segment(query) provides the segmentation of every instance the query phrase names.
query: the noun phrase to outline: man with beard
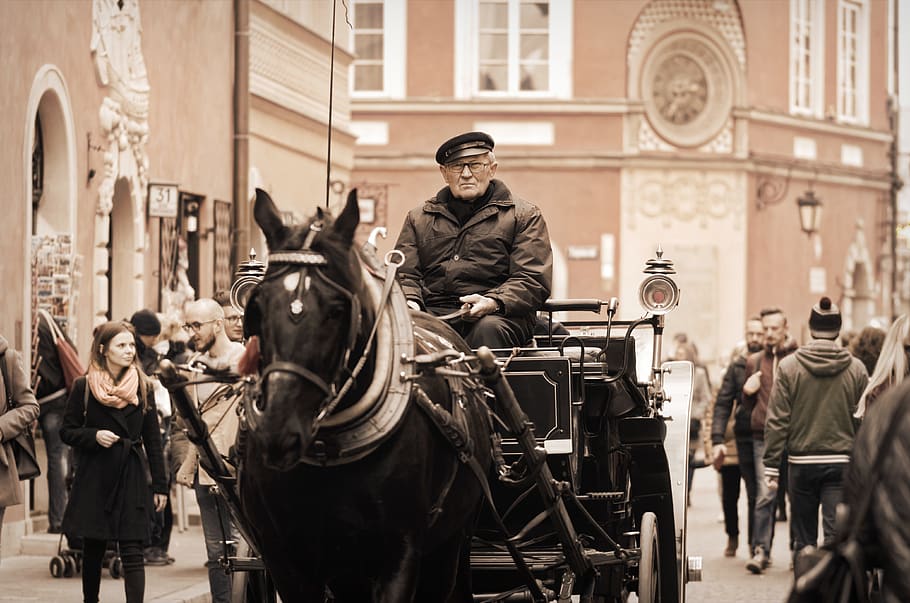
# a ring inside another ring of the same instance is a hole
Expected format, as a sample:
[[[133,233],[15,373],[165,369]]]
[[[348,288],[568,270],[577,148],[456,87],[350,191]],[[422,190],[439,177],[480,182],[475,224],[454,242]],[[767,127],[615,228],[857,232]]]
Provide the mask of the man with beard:
[[[494,178],[498,165],[493,153],[494,141],[487,133],[469,132],[447,140],[438,149],[435,157],[446,186],[407,215],[396,245],[405,257],[399,272],[400,282],[409,307],[436,315],[462,312],[451,324],[471,347],[507,348],[525,345],[533,335],[537,313],[549,295],[552,277],[552,253],[546,224],[540,210],[532,204],[513,195],[503,182]]]
[[[747,523],[748,527],[748,543],[753,541],[753,517],[758,486],[753,457],[753,440],[751,424],[751,406],[744,404],[742,392],[745,376],[747,357],[762,350],[764,334],[760,317],[754,316],[747,319],[744,344],[736,349],[732,360],[724,375],[721,387],[716,398],[711,419],[712,464],[722,475],[722,496],[725,512],[725,519],[730,520],[728,506],[732,506],[731,511],[737,522],[736,506],[739,496],[739,481],[741,476],[745,483],[748,505]],[[733,535],[733,526],[727,525],[728,542],[724,555],[733,557],[738,546],[738,525]],[[731,416],[733,417],[732,428],[736,450],[727,450],[726,440]],[[738,465],[725,464],[725,456],[736,453]]]
[[[746,563],[746,569],[755,574],[761,574],[771,563],[769,555],[773,541],[777,491],[770,491],[764,478],[765,426],[769,401],[779,362],[797,349],[797,343],[789,336],[787,319],[780,308],[764,308],[760,313],[764,336],[764,349],[747,358],[743,390],[743,403],[752,407],[751,422],[753,441],[753,457],[757,488],[756,502],[753,520],[752,558]]]
[[[215,481],[199,467],[196,448],[185,441],[178,442],[176,434],[174,438],[175,456],[181,463],[176,476],[177,483],[195,489],[205,541],[210,588],[213,603],[229,603],[231,599],[231,578],[220,566],[218,561],[224,550],[224,535],[228,534],[236,542],[240,535],[231,524],[229,511],[219,495],[211,491]],[[185,319],[184,329],[190,334],[190,339],[196,353],[189,360],[189,366],[204,365],[211,371],[236,371],[238,362],[244,351],[243,345],[230,340],[224,329],[224,314],[221,306],[212,298],[204,298],[187,304],[184,311]],[[189,390],[195,397],[198,408],[208,427],[214,445],[222,455],[228,456],[236,437],[238,427],[237,398],[232,396],[222,396],[218,390],[225,387],[216,383],[205,383],[192,386]],[[191,380],[197,377],[198,373],[191,373]],[[177,433],[183,434],[183,430],[178,428]]]

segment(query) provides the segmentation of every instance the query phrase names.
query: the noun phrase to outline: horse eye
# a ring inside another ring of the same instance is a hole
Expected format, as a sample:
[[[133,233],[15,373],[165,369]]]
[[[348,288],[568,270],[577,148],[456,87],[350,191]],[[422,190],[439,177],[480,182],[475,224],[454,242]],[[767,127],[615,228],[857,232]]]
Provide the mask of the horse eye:
[[[346,309],[343,304],[333,304],[329,306],[327,313],[327,318],[336,320],[343,317]]]

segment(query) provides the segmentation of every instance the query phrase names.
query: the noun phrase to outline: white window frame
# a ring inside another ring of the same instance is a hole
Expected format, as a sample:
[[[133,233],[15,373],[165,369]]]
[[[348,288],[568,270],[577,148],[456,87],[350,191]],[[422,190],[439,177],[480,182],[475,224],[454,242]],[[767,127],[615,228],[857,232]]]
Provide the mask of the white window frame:
[[[549,0],[549,89],[529,91],[518,90],[498,91],[480,91],[478,79],[479,43],[479,0],[455,0],[455,97],[459,99],[484,98],[545,98],[568,99],[572,98],[573,18],[574,0]],[[510,4],[517,4],[517,0],[509,0]]]
[[[790,0],[790,19],[789,94],[790,114],[820,118],[824,118],[824,43],[825,35],[824,20],[825,0]],[[800,59],[803,37],[796,39],[801,33],[809,36],[810,52],[808,73],[801,73],[803,63]],[[800,102],[800,85],[808,85],[808,106]],[[810,11],[811,15],[807,20],[806,13]]]
[[[837,7],[837,73],[836,100],[837,120],[844,123],[867,125],[869,121],[869,45],[870,29],[868,0],[838,0]],[[855,79],[852,90],[847,89],[850,85],[848,73],[850,65],[846,47],[850,37],[855,37],[855,54],[852,58],[855,64]],[[847,32],[844,17],[844,10],[852,10],[856,12],[856,32]],[[847,99],[852,92],[854,109],[850,111]]]
[[[383,86],[381,90],[365,91],[355,91],[355,73],[356,57],[350,68],[349,87],[351,97],[357,99],[368,99],[383,98],[404,99],[406,90],[406,73],[407,69],[406,52],[407,13],[406,6],[407,0],[382,0],[383,8]],[[350,28],[350,49],[354,52],[354,30]],[[360,0],[352,0],[351,8],[354,12]]]

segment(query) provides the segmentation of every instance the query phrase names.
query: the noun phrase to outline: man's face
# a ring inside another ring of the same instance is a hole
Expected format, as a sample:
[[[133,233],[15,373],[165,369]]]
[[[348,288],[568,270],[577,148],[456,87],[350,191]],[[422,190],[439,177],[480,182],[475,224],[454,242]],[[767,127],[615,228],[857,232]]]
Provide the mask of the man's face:
[[[242,341],[243,337],[243,315],[234,308],[231,304],[222,307],[224,314],[224,325],[225,333],[231,341]]]
[[[787,324],[786,319],[781,313],[767,314],[761,320],[764,333],[764,343],[766,347],[774,348],[783,342],[787,335]]]
[[[753,353],[761,351],[764,339],[764,331],[762,323],[760,320],[749,320],[746,325],[745,340],[748,352]]]
[[[454,197],[464,201],[472,201],[482,196],[486,191],[495,174],[498,163],[491,160],[489,153],[479,155],[463,157],[443,166],[440,166],[440,170]]]
[[[215,342],[218,332],[222,327],[223,322],[221,318],[209,315],[195,309],[191,309],[186,312],[184,329],[188,332],[192,344],[197,352],[206,353],[212,346]]]

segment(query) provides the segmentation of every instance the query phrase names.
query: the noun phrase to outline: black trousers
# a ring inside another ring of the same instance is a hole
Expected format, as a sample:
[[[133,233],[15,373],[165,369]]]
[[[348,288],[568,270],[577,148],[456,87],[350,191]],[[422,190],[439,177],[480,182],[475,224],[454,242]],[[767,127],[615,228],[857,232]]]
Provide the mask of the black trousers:
[[[736,442],[740,473],[745,486],[748,507],[747,520],[748,540],[750,547],[753,540],[754,518],[758,487],[757,479],[761,476],[756,476],[753,455],[753,441],[751,437],[737,437]]]
[[[525,316],[508,317],[492,314],[481,317],[478,321],[470,322],[458,318],[447,322],[465,339],[469,347],[474,349],[485,346],[495,349],[519,347],[527,346],[533,337],[534,321]],[[438,316],[444,315],[458,309],[453,308],[427,307],[428,313]]]
[[[741,490],[740,483],[742,475],[738,465],[724,465],[720,469],[722,497],[722,507],[724,516],[725,530],[726,534],[730,537],[735,538],[739,537],[738,510],[738,502]]]
[[[122,563],[126,603],[142,603],[144,598],[145,580],[144,560],[142,542],[138,540],[120,540],[119,545],[119,552]],[[84,603],[98,603],[102,566],[108,541],[85,538],[83,544],[82,584]]]

